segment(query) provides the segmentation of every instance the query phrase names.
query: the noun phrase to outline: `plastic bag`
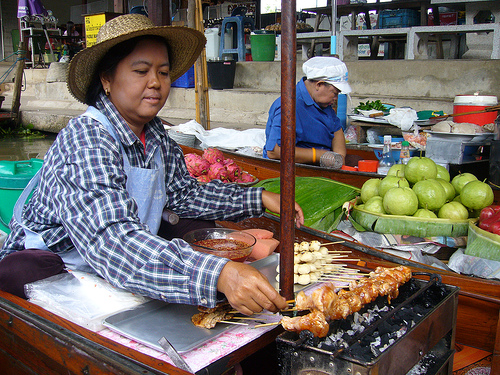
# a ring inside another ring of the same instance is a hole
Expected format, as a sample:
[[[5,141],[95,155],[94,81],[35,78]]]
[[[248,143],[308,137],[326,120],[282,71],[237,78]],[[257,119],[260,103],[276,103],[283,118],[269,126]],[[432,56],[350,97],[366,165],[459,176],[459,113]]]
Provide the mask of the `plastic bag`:
[[[414,121],[418,120],[417,112],[413,109],[409,108],[394,108],[390,110],[389,115],[384,117],[389,123],[398,127],[403,131],[409,131],[412,127],[414,125]]]
[[[461,274],[472,275],[488,279],[500,279],[500,262],[477,257],[471,256],[464,254],[463,249],[458,249],[450,258],[448,264],[449,268]]]
[[[355,126],[350,125],[346,128],[345,135],[345,142],[348,143],[358,143],[356,128]]]
[[[139,296],[125,290],[116,288],[103,279],[95,275],[82,272],[70,272],[60,274],[25,285],[25,292],[29,301],[70,321],[93,331],[97,331],[103,329],[102,321],[107,317],[118,312],[130,309],[149,300],[147,297]]]

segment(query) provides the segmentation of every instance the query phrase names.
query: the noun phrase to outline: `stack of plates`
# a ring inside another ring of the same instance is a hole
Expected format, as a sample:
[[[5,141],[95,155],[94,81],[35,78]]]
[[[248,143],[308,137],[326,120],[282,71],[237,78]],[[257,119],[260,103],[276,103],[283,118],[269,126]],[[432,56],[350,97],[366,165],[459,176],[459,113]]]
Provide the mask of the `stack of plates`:
[[[196,139],[195,135],[191,134],[185,134],[177,131],[169,130],[168,133],[170,137],[171,138],[177,143],[186,146],[190,147],[194,147],[195,145]]]

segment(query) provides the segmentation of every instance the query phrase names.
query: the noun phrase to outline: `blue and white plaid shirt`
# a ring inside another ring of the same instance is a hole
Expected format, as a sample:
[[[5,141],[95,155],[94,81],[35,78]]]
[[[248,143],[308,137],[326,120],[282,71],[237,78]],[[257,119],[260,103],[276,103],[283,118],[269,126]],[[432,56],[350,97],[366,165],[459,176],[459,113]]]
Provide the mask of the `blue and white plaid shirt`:
[[[170,302],[212,306],[216,303],[216,286],[219,274],[227,260],[193,251],[187,243],[179,239],[168,241],[150,233],[148,227],[140,222],[135,201],[128,195],[120,147],[104,126],[88,117],[80,116],[71,120],[61,132],[46,155],[41,172],[41,181],[23,212],[23,221],[27,227],[41,234],[47,246],[55,253],[62,253],[74,247],[97,272],[115,286],[143,295]],[[160,120],[156,118],[146,125],[146,153],[142,143],[132,131],[107,97],[102,95],[96,106],[107,117],[116,129],[132,167],[152,168],[154,150],[160,146],[164,164],[167,199],[166,207],[171,209],[181,217],[214,220],[239,220],[264,214],[261,197],[262,188],[243,188],[218,181],[200,185],[188,173],[181,148],[168,137]],[[11,232],[0,251],[0,259],[12,252],[24,249],[24,231],[18,223],[11,221]]]

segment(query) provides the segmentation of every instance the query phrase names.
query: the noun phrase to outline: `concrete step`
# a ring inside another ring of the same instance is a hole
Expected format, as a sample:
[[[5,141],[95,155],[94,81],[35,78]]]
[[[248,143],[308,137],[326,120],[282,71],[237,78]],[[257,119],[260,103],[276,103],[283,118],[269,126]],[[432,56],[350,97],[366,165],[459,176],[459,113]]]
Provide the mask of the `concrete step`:
[[[408,106],[416,110],[442,110],[448,113],[453,113],[453,100],[456,95],[470,95],[477,92],[483,95],[494,95],[500,98],[500,73],[497,60],[365,60],[346,63],[349,71],[349,81],[353,90],[348,101],[348,110],[367,100],[379,100],[399,107]],[[281,83],[281,62],[245,62],[237,63],[233,89],[217,90],[209,89],[209,114],[211,123],[233,124],[242,127],[264,127],[267,121],[268,111],[273,101],[280,95]],[[56,131],[66,125],[68,119],[84,111],[86,106],[76,101],[68,91],[66,83],[67,63],[52,63],[48,69],[25,69],[26,82],[21,97],[21,107],[23,122],[30,123],[43,130]],[[172,119],[172,123],[185,122],[196,118],[196,97],[194,89],[172,88],[166,104],[159,114],[163,118]],[[11,93],[12,82],[6,81],[5,87],[6,104]],[[296,71],[296,82],[302,77],[302,61],[298,61]]]

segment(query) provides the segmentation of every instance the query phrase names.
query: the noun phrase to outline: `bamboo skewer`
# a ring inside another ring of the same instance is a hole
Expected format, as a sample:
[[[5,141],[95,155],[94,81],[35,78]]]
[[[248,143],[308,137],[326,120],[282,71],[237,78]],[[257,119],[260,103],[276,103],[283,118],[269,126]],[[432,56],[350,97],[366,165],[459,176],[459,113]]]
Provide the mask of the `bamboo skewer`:
[[[219,321],[219,323],[231,324],[236,325],[245,325],[245,326],[249,325],[248,323],[238,322],[229,321],[225,320],[221,320],[223,321]]]
[[[279,321],[278,322],[266,323],[256,325],[251,328],[257,328],[269,326],[278,325],[282,323]]]
[[[320,244],[320,246],[325,246],[332,245],[336,244],[345,243],[345,240],[342,240],[338,241],[332,242]]]

